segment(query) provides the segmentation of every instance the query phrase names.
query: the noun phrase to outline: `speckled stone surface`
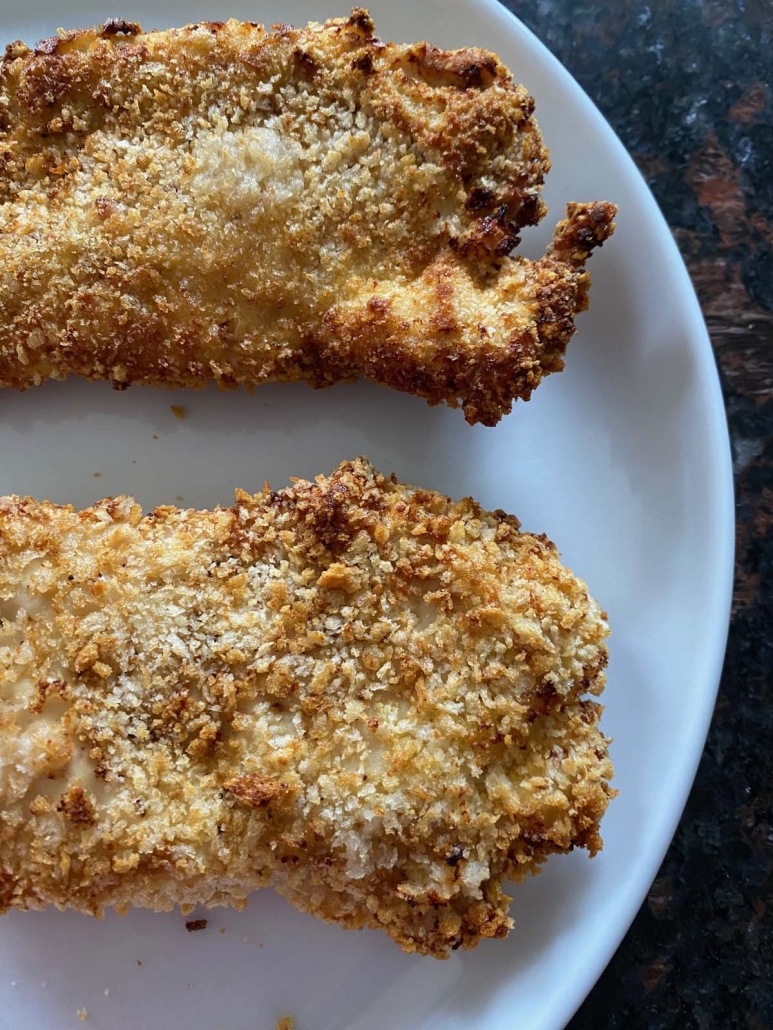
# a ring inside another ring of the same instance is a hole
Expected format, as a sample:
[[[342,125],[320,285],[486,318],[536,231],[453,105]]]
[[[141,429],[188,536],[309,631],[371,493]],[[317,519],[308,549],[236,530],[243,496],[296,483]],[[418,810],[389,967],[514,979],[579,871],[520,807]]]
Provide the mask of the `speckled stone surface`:
[[[508,0],[507,6],[542,39],[592,97],[630,151],[657,198],[688,265],[704,311],[721,374],[733,441],[738,513],[736,591],[726,664],[712,727],[697,779],[677,834],[646,901],[620,949],[570,1026],[571,1030],[773,1029],[773,84],[773,0]]]

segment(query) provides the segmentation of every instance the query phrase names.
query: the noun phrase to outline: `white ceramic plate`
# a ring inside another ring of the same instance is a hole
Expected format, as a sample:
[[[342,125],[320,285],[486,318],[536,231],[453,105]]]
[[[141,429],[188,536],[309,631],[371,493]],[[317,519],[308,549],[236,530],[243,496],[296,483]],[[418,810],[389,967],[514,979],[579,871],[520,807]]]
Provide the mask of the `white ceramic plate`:
[[[212,909],[207,931],[188,935],[180,914],[135,913],[98,922],[72,913],[14,913],[0,923],[0,1027],[79,1027],[76,1009],[87,1009],[87,1026],[106,1028],[272,1030],[278,1017],[291,1012],[300,1030],[384,1030],[430,1028],[557,1030],[565,1024],[612,955],[653,879],[683,807],[705,739],[724,652],[732,573],[732,487],[725,417],[713,358],[695,296],[666,224],[632,162],[589,99],[534,37],[492,0],[371,0],[379,34],[401,41],[427,39],[446,47],[476,44],[495,49],[536,96],[538,117],[554,161],[545,196],[552,209],[542,228],[527,233],[526,250],[536,254],[567,200],[608,199],[620,204],[619,232],[592,260],[592,306],[570,347],[568,366],[495,429],[467,426],[459,412],[429,408],[421,401],[363,383],[315,393],[305,386],[272,386],[247,394],[169,393],[134,388],[120,395],[105,385],[71,382],[0,397],[0,493],[15,492],[83,506],[107,494],[132,491],[146,508],[163,502],[202,506],[230,502],[235,485],[256,490],[266,478],[282,486],[291,475],[312,476],[360,453],[404,480],[513,511],[530,530],[547,532],[608,610],[613,631],[604,727],[613,737],[619,795],[604,822],[605,852],[592,862],[582,853],[552,860],[541,876],[515,890],[513,936],[443,962],[403,955],[382,933],[347,933],[300,914],[267,890],[254,897],[245,913]],[[226,8],[206,0],[146,0],[116,9],[95,0],[72,0],[65,10],[53,1],[6,2],[1,36],[34,41],[59,26],[84,26],[118,13],[151,28],[225,16]],[[254,20],[304,22],[347,13],[344,3],[231,0],[227,13]],[[169,408],[184,404],[188,417],[178,422]]]

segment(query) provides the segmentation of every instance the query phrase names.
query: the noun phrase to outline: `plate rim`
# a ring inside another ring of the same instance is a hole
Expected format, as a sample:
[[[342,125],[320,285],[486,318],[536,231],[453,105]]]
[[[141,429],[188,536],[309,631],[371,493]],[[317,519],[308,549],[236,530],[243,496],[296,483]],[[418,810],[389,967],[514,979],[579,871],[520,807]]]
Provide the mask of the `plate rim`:
[[[600,937],[600,943],[587,948],[582,976],[563,991],[564,1001],[553,1008],[551,1021],[543,1023],[539,1030],[562,1030],[574,1016],[618,950],[643,903],[672,842],[688,800],[706,744],[722,676],[730,626],[735,568],[735,492],[730,431],[721,385],[721,375],[694,285],[665,217],[641,171],[601,110],[569,71],[532,30],[500,0],[466,0],[473,7],[478,6],[541,56],[562,88],[571,91],[596,130],[626,168],[660,240],[690,320],[690,340],[705,386],[711,433],[706,442],[712,456],[706,462],[713,474],[712,488],[715,504],[709,515],[715,517],[714,538],[718,546],[713,561],[711,616],[704,632],[708,672],[704,673],[700,706],[685,737],[686,742],[669,797],[657,821],[657,831],[647,849],[647,854],[621,902],[616,929]]]

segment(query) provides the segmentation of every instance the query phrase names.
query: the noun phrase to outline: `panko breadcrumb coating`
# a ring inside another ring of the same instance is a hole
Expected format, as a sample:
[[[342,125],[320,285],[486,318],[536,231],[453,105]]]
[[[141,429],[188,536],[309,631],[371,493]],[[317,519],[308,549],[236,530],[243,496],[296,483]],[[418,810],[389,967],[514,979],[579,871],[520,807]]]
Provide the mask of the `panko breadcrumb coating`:
[[[584,260],[613,232],[615,207],[607,203],[570,204],[545,256],[537,261],[508,256],[523,226],[536,224],[546,211],[539,194],[550,162],[533,115],[534,101],[493,54],[476,48],[445,52],[426,43],[398,45],[380,42],[367,11],[357,8],[350,17],[297,29],[227,21],[148,33],[123,20],[45,40],[32,49],[14,42],[0,64],[0,385],[22,388],[73,374],[127,384],[252,386],[270,380],[306,380],[318,387],[360,377],[462,408],[468,421],[493,425],[549,373],[560,370],[576,314],[587,307],[589,279]]]
[[[12,496],[0,503],[0,910],[58,905],[100,915],[105,908],[243,904],[255,888],[272,885],[301,909],[348,928],[379,927],[406,949],[445,958],[450,950],[505,936],[511,925],[503,879],[521,880],[554,852],[600,848],[599,823],[611,795],[607,741],[597,726],[601,707],[586,696],[601,693],[607,656],[605,615],[545,537],[522,533],[515,518],[386,479],[361,459],[341,464],[329,477],[251,496],[238,490],[233,508],[199,511],[162,507],[144,516],[131,498],[107,499],[84,511]]]

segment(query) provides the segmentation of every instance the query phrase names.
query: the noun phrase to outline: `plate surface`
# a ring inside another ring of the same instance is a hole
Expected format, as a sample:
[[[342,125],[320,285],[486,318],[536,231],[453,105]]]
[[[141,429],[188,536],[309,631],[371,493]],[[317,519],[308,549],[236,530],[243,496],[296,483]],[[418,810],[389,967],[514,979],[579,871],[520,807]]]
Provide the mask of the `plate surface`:
[[[525,251],[536,255],[567,200],[608,199],[620,204],[619,232],[592,260],[592,303],[569,350],[568,366],[495,429],[466,426],[462,415],[363,383],[316,393],[304,385],[264,387],[254,394],[170,393],[134,388],[120,395],[104,384],[69,382],[0,397],[0,490],[84,506],[109,493],[134,493],[146,509],[162,502],[204,507],[230,502],[235,485],[249,490],[331,470],[342,459],[360,454],[404,480],[513,511],[528,529],[547,533],[609,612],[613,632],[604,728],[612,736],[619,794],[604,823],[605,852],[592,862],[584,853],[553,859],[541,876],[514,890],[515,928],[508,942],[490,942],[443,963],[404,955],[379,932],[346,933],[300,914],[268,890],[254,896],[246,912],[211,909],[207,931],[188,935],[180,914],[135,913],[98,922],[72,913],[13,913],[0,926],[0,1027],[209,1028],[272,1030],[278,1017],[291,1013],[299,1030],[558,1029],[565,1024],[612,954],[639,906],[676,827],[705,739],[724,652],[732,573],[732,486],[726,425],[715,365],[695,296],[666,224],[628,155],[587,97],[534,37],[492,0],[372,0],[379,35],[405,42],[424,38],[442,46],[481,45],[496,50],[537,99],[537,115],[554,161],[545,196],[552,209],[543,226],[526,234]],[[41,39],[63,22],[78,28],[117,13],[153,28],[224,16],[223,6],[205,0],[138,2],[116,11],[92,0],[72,0],[65,11],[53,1],[28,0],[2,19],[0,41]],[[251,20],[304,22],[348,13],[345,4],[230,0],[228,13]],[[185,405],[185,421],[174,418],[170,405]]]

